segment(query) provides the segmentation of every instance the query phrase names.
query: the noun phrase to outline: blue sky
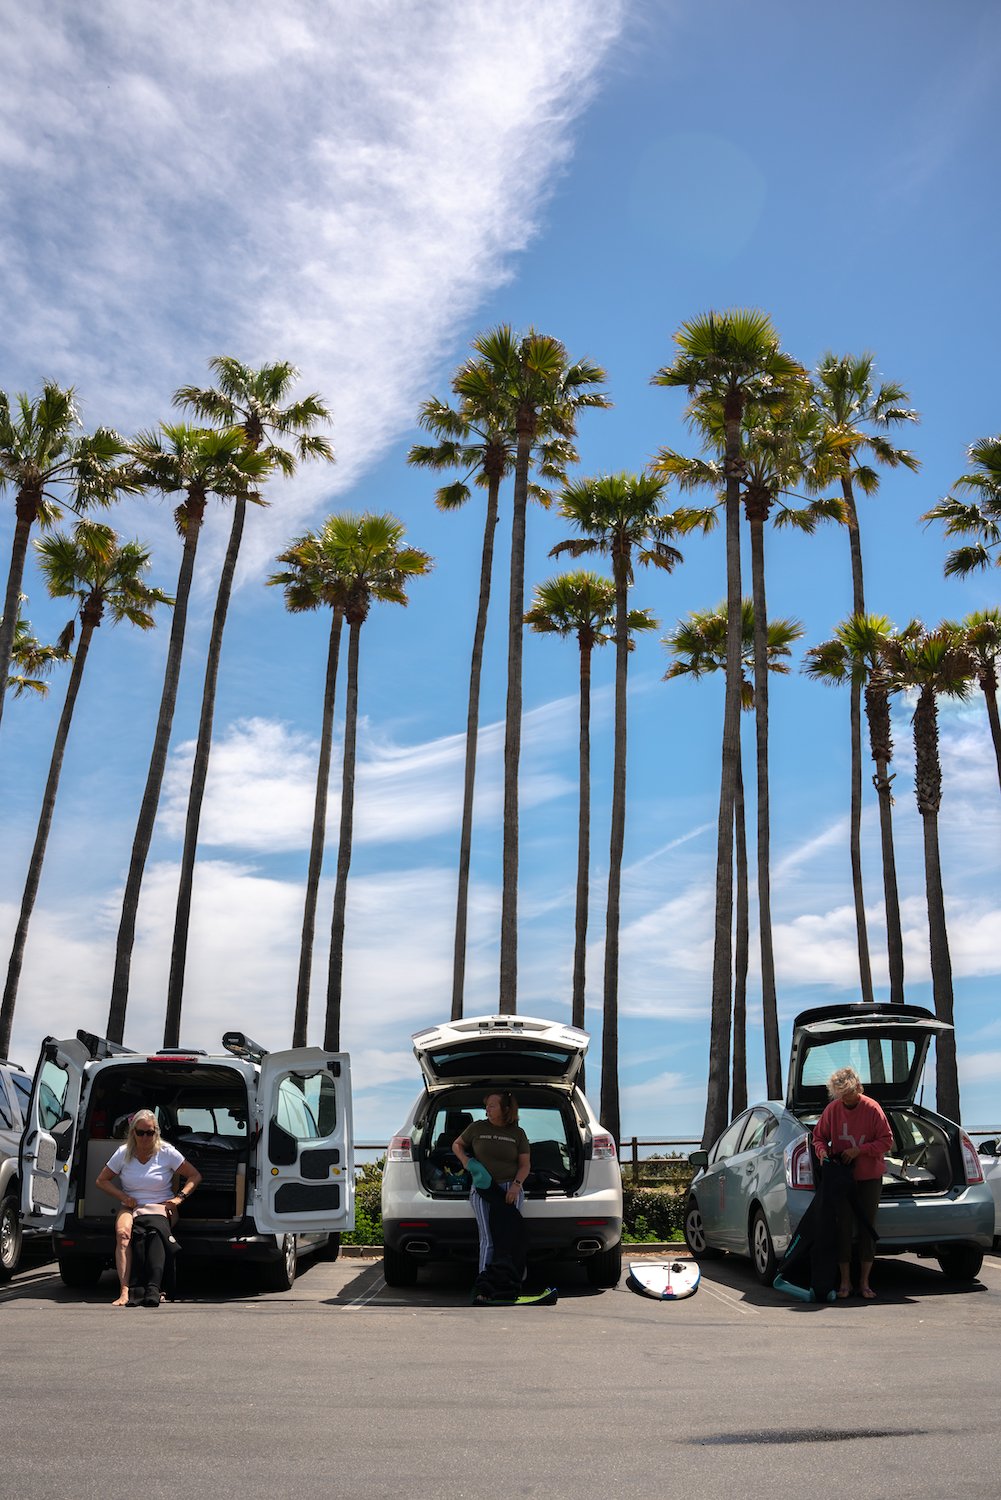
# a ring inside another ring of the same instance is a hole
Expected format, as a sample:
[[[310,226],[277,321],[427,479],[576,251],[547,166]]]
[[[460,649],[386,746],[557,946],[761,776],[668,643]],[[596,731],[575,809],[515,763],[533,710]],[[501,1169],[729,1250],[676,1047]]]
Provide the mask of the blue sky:
[[[428,4],[181,3],[155,11],[96,0],[85,15],[19,12],[8,29],[7,85],[0,103],[0,389],[34,389],[44,377],[76,385],[85,420],[133,431],[168,417],[174,387],[204,380],[211,355],[294,360],[332,406],[338,465],[271,487],[271,509],[250,517],[225,646],[195,901],[182,1036],[210,1049],[237,1024],[275,1047],[290,1034],[327,622],[289,615],[262,581],[287,538],[337,508],[394,510],[437,563],[433,577],[414,584],[410,609],[377,608],[363,630],[360,762],[346,952],[344,1042],[353,1056],[359,1134],[384,1139],[419,1083],[408,1034],[447,1015],[468,663],[483,514],[438,514],[429,478],[404,465],[420,400],[442,393],[475,332],[502,322],[545,329],[607,368],[614,408],[581,421],[582,473],[642,468],[660,445],[687,446],[682,395],[649,385],[681,321],[713,306],[756,305],[771,313],[787,350],[811,365],[825,352],[875,351],[881,373],[905,384],[924,420],[909,438],[924,468],[888,474],[861,517],[868,606],[896,619],[954,617],[999,601],[998,575],[944,581],[942,538],[917,520],[964,469],[967,444],[999,429],[996,381],[1000,16],[990,0],[946,12],[929,0],[809,8],[786,0],[704,6],[633,0]],[[639,576],[633,598],[663,622],[631,659],[629,792],[621,965],[623,1130],[649,1135],[698,1133],[704,1109],[721,685],[664,683],[663,629],[723,595],[722,537],[689,540],[674,576]],[[104,1028],[120,895],[150,746],[167,637],[102,627],[89,660],[23,975],[12,1053],[30,1065],[42,1034]],[[847,697],[792,675],[772,688],[773,904],[783,1049],[798,1009],[858,995],[847,841]],[[977,701],[943,712],[943,844],[965,1123],[996,1125],[1001,1074],[1001,810],[984,710]],[[576,646],[528,636],[525,659],[520,985],[522,1012],[568,1018],[576,842]],[[212,601],[228,520],[220,511],[205,526],[164,800],[143,894],[126,1040],[159,1045],[186,788]],[[467,1009],[496,1005],[508,512],[500,528],[483,697]],[[0,740],[0,945],[12,932],[63,683],[45,701],[9,703]],[[851,609],[847,539],[834,528],[815,537],[768,535],[769,609],[800,618],[816,643]],[[930,1005],[920,823],[914,804],[908,704],[896,706],[896,818],[909,999]],[[598,1034],[611,758],[611,653],[595,661],[590,1026]],[[116,525],[153,546],[155,581],[172,589],[179,558],[167,501],[121,507]],[[886,988],[876,807],[867,799],[863,848],[876,984]],[[567,533],[558,515],[530,514],[527,586],[558,571],[547,551]],[[28,617],[50,639],[66,620],[30,569]],[[331,881],[324,883],[311,1030],[320,1037]],[[761,1091],[760,1037],[750,1037],[751,1094]],[[9,551],[12,506],[2,502],[0,559]],[[328,867],[336,844],[337,778],[333,778]]]

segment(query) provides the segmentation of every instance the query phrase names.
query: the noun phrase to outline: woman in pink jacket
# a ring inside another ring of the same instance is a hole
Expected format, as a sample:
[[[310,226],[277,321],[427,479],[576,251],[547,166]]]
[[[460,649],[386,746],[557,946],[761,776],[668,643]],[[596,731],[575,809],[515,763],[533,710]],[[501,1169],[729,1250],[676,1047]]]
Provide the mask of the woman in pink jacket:
[[[853,1068],[845,1067],[832,1073],[827,1086],[830,1102],[821,1115],[813,1132],[814,1149],[821,1161],[830,1156],[852,1164],[858,1205],[865,1221],[858,1223],[861,1268],[859,1291],[864,1299],[871,1300],[876,1296],[869,1283],[876,1248],[868,1226],[873,1225],[878,1207],[886,1152],[893,1144],[892,1132],[885,1113],[876,1101],[865,1096],[861,1080]],[[846,1200],[839,1205],[837,1226],[840,1285],[836,1296],[843,1301],[851,1294],[850,1269],[852,1235],[856,1220],[852,1205]]]

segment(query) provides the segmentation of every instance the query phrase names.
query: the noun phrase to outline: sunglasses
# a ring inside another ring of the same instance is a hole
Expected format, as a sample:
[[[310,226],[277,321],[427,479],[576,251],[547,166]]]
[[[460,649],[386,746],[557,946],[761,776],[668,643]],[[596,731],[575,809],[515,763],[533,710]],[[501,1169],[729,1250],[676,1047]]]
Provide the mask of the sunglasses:
[[[151,1137],[155,1135],[155,1130],[148,1128],[135,1128],[133,1133],[137,1136]]]

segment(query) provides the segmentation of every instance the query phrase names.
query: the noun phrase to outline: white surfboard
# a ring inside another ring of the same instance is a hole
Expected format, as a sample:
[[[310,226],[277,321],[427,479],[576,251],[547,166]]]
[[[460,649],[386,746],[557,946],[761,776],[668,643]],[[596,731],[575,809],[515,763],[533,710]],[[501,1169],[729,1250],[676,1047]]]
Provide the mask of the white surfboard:
[[[693,1260],[670,1260],[634,1262],[629,1264],[629,1273],[635,1287],[644,1294],[659,1300],[679,1300],[691,1296],[698,1290],[701,1274],[698,1264]]]

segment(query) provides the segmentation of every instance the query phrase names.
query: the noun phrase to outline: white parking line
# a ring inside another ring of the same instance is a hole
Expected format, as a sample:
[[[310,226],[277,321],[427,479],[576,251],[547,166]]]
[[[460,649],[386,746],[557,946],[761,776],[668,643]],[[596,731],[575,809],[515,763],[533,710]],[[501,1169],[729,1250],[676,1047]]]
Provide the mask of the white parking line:
[[[345,1310],[350,1310],[357,1309],[364,1306],[376,1298],[380,1293],[386,1289],[387,1284],[382,1276],[380,1276],[374,1288],[354,1299],[346,1305]]]
[[[715,1297],[726,1305],[735,1309],[745,1315],[759,1315],[760,1309],[748,1305],[737,1298],[725,1294],[717,1284],[709,1284],[703,1277],[700,1283],[700,1290],[706,1292],[711,1296]]]

